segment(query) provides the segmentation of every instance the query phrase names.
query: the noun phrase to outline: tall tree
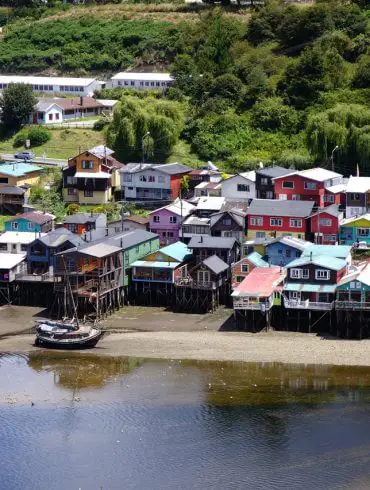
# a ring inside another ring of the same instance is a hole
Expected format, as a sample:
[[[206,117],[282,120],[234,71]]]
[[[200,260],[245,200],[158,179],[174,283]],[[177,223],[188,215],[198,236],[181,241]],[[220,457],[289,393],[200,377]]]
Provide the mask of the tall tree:
[[[37,103],[37,100],[33,93],[32,86],[22,83],[11,83],[3,92],[2,96],[0,99],[0,105],[2,112],[1,116],[4,126],[8,129],[17,129],[23,124],[27,122]]]

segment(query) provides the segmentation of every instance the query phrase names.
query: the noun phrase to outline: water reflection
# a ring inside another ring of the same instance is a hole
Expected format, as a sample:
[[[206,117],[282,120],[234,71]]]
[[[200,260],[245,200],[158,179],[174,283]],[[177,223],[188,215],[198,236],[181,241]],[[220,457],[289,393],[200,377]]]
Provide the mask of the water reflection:
[[[107,383],[113,381],[119,376],[123,376],[128,374],[133,371],[144,363],[144,359],[135,358],[113,357],[100,357],[100,356],[77,353],[62,353],[39,352],[35,353],[31,353],[28,358],[28,366],[37,372],[52,372],[54,376],[54,384],[67,389],[73,390],[87,388],[102,388]]]

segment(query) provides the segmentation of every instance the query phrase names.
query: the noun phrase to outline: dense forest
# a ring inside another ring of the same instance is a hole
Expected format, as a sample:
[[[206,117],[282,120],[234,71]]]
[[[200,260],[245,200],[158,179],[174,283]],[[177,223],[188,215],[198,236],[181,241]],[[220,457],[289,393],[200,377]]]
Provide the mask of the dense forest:
[[[350,174],[359,163],[363,174],[370,174],[370,11],[367,1],[317,0],[315,4],[304,6],[288,5],[278,0],[270,0],[262,7],[246,10],[217,7],[199,8],[173,5],[173,14],[163,6],[155,20],[141,9],[142,16],[114,15],[107,19],[86,8],[73,14],[47,16],[44,9],[40,20],[31,21],[22,8],[22,16],[13,15],[13,20],[7,25],[4,38],[0,43],[0,71],[4,73],[58,73],[84,75],[91,73],[108,76],[118,70],[147,67],[170,71],[177,77],[164,102],[151,94],[129,95],[116,91],[114,97],[123,98],[114,120],[107,130],[108,139],[125,160],[140,157],[141,137],[150,129],[154,136],[146,141],[147,158],[166,159],[179,138],[191,145],[191,150],[199,159],[217,161],[227,170],[253,168],[261,162],[306,167],[317,163],[326,164],[334,147],[340,146],[335,155],[335,166]],[[174,15],[184,11],[188,16],[185,21]]]

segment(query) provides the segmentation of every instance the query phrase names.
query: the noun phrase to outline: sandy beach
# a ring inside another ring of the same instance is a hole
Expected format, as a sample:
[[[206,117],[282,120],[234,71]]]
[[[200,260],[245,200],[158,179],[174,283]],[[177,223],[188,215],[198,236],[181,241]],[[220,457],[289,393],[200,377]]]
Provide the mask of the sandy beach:
[[[108,332],[95,348],[87,351],[97,355],[144,357],[153,358],[208,360],[251,362],[271,362],[357,366],[370,366],[370,340],[345,340],[314,334],[272,331],[255,334],[244,332],[227,331],[230,323],[230,310],[221,310],[213,315],[197,315],[175,314],[159,308],[131,308],[127,307],[108,319],[103,326]],[[0,352],[26,353],[39,349],[33,346],[34,336],[28,332],[35,319],[42,316],[42,310],[36,308],[14,307],[0,308]]]

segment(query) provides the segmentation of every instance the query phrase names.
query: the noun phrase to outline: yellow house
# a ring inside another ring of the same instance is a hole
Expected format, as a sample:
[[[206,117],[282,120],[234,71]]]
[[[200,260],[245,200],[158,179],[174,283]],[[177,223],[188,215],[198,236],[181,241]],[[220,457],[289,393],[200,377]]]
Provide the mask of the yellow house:
[[[38,183],[40,177],[43,172],[42,168],[33,164],[22,162],[10,162],[6,163],[0,164],[0,184],[6,184],[14,186],[32,186]]]
[[[67,167],[63,169],[63,195],[64,201],[69,203],[92,204],[104,204],[110,201],[114,196],[114,192],[120,187],[120,178],[118,170],[125,166],[112,157],[113,151],[103,146],[100,146],[81,153],[73,158],[69,159]]]

